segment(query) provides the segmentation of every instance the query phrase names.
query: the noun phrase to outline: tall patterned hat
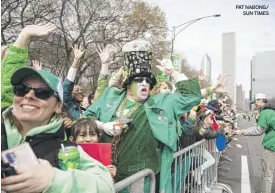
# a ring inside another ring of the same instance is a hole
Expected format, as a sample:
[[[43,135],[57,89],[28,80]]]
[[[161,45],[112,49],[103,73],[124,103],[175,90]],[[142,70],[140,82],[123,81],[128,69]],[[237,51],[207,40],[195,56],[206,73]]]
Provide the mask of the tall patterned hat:
[[[125,86],[131,82],[135,77],[146,77],[150,78],[152,82],[151,87],[152,88],[156,85],[156,80],[151,70],[152,54],[151,49],[152,51],[152,47],[150,43],[145,40],[139,39],[126,43],[123,47],[122,51],[124,54],[124,63],[126,72],[125,77],[124,86]]]

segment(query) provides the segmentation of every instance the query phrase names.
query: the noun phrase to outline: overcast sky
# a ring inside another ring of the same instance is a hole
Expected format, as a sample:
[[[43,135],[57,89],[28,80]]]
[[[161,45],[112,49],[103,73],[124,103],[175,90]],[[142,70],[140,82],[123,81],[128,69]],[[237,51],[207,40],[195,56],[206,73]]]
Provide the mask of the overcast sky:
[[[176,37],[175,52],[184,55],[191,66],[200,70],[201,60],[206,51],[212,60],[212,78],[218,76],[218,74],[222,72],[222,33],[229,32],[236,32],[236,84],[242,84],[246,92],[246,96],[248,96],[248,91],[250,88],[250,61],[255,52],[263,50],[275,50],[275,0],[146,0],[148,2],[159,5],[161,9],[165,12],[169,28],[172,29],[172,26],[176,26],[199,17],[216,14],[221,14],[221,17],[215,18],[208,18],[197,22],[191,25]],[[268,10],[257,10],[260,11],[268,11],[270,15],[243,15],[243,11],[252,11],[236,9],[236,5],[269,5]],[[275,63],[274,65],[274,69],[272,69],[275,73]]]

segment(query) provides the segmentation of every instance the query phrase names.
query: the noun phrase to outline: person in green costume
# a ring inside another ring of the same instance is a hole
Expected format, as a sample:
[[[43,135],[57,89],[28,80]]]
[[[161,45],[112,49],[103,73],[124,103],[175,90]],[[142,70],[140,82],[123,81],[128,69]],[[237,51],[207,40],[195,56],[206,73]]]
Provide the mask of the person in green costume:
[[[259,120],[258,118],[257,124],[256,126],[248,128],[249,129],[239,130],[235,131],[235,134],[240,135],[250,136],[261,135],[265,132],[265,136],[263,138],[263,143],[264,149],[262,161],[262,193],[270,193],[275,191],[273,190],[272,192],[273,173],[274,175],[275,165],[275,110],[275,106],[271,106],[271,105],[267,103],[267,99],[265,94],[261,93],[257,93],[259,94],[256,94],[255,99],[252,101],[260,111]]]
[[[87,110],[84,114],[86,116],[92,116],[97,119],[96,123],[103,133],[101,137],[101,142],[110,142],[113,144],[112,161],[117,168],[117,174],[115,178],[117,182],[145,168],[153,170],[156,174],[160,174],[160,186],[156,188],[161,192],[165,191],[167,193],[172,192],[171,175],[170,169],[173,161],[173,154],[177,149],[177,120],[185,113],[189,112],[192,107],[198,105],[202,99],[198,78],[188,80],[185,75],[171,69],[167,69],[159,65],[158,68],[172,78],[176,84],[176,94],[169,93],[153,95],[149,95],[150,90],[156,85],[156,80],[151,71],[152,52],[150,43],[144,40],[135,40],[124,45],[123,49],[125,64],[124,69],[119,73],[123,78],[123,89],[113,88],[106,88],[102,96],[91,106]],[[116,79],[120,80],[120,76]]]

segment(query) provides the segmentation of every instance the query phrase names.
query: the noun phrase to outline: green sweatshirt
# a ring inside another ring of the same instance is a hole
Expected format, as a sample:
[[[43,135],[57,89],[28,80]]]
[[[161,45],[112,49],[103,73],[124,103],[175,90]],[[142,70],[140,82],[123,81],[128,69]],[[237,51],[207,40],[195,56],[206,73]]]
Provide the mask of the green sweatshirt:
[[[77,147],[80,153],[80,169],[78,170],[64,171],[54,168],[54,174],[52,178],[51,182],[49,186],[43,193],[54,193],[58,192],[69,193],[107,193],[114,192],[114,187],[112,179],[108,171],[102,164],[95,160],[85,153],[81,147]],[[18,48],[13,46],[9,46],[5,56],[2,61],[1,71],[2,75],[1,80],[1,85],[2,89],[1,94],[1,108],[6,107],[12,104],[13,97],[12,86],[10,82],[11,77],[14,72],[21,67],[25,65],[28,59],[28,49]],[[42,133],[54,133],[61,127],[63,120],[58,120],[53,118],[48,125],[31,129],[24,138],[18,130],[15,125],[12,125],[7,115],[8,109],[3,112],[3,121],[5,125],[6,130],[8,147],[11,148],[24,142],[27,136],[31,136],[36,135]]]
[[[259,116],[259,119],[257,123],[261,128],[265,128],[266,129],[264,138],[263,139],[263,146],[268,149],[274,152],[275,152],[275,111],[270,109],[266,109],[262,110]]]
[[[13,92],[12,90],[13,88],[10,81],[12,76],[14,72],[18,70],[19,68],[24,67],[28,60],[28,49],[20,48],[18,48],[10,44],[3,59],[1,62],[1,108],[7,107],[11,105],[13,100]]]

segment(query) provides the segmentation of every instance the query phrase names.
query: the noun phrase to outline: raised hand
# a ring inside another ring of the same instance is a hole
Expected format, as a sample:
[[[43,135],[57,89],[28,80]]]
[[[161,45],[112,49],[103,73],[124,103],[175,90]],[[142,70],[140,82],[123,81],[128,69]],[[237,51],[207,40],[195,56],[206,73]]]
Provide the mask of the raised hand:
[[[97,52],[99,55],[101,59],[102,64],[109,63],[110,63],[111,57],[111,56],[113,53],[113,51],[111,45],[107,45],[104,49],[104,45],[100,44],[98,44],[96,45],[97,49]]]
[[[42,64],[41,66],[40,61],[36,60],[32,60],[32,64],[33,68],[37,70],[41,70],[42,68]]]
[[[41,25],[29,25],[27,26],[22,30],[23,32],[31,37],[43,37],[49,35],[49,33],[53,31],[57,28],[55,24],[47,23],[49,24]]]
[[[199,81],[202,81],[206,79],[204,78],[206,78],[203,70],[201,69],[198,74]]]
[[[86,50],[83,49],[83,47],[76,44],[75,43],[74,48],[72,45],[72,48],[74,52],[74,57],[76,60],[80,60],[82,56],[83,56]]]
[[[14,44],[15,47],[28,48],[28,46],[32,38],[39,37],[44,37],[48,35],[57,28],[56,27],[54,24],[47,23],[49,24],[41,25],[29,25],[24,28],[20,33],[17,39]]]
[[[226,77],[225,79],[225,74],[221,75],[220,74],[217,80],[217,82],[214,88],[212,89],[216,92],[226,92],[224,90],[224,86],[227,81]]]
[[[161,61],[158,59],[156,60],[158,64],[156,66],[159,70],[169,76],[170,76],[174,69],[173,68],[172,62],[170,59],[170,62],[169,62],[165,60],[165,61],[163,60]]]
[[[74,48],[72,45],[72,48],[74,52],[74,60],[71,67],[74,68],[78,68],[80,63],[79,62],[81,58],[85,52],[85,49],[84,51],[82,46],[74,45]]]

